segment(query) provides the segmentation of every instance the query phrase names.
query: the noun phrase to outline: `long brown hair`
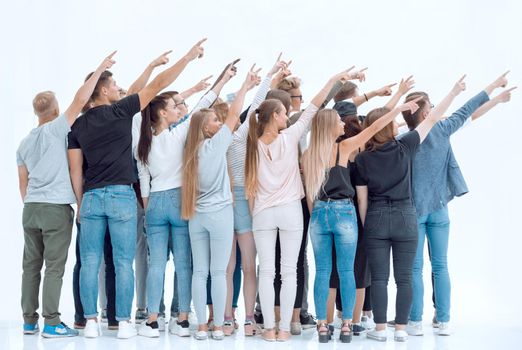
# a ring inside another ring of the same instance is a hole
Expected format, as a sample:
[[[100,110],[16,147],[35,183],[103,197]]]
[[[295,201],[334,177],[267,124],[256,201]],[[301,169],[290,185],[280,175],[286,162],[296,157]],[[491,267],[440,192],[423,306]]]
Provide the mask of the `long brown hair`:
[[[142,117],[140,135],[137,151],[138,153],[138,158],[143,164],[148,164],[148,156],[151,150],[152,136],[152,128],[160,121],[159,111],[167,108],[168,102],[172,97],[167,93],[162,93],[152,99],[146,107],[141,112]]]
[[[247,149],[245,165],[245,183],[246,197],[250,199],[255,197],[258,185],[257,178],[258,158],[259,160],[258,147],[258,139],[263,135],[265,128],[269,123],[274,113],[279,113],[283,109],[283,105],[279,100],[273,99],[267,99],[254,111],[250,114],[249,127],[247,142]]]
[[[382,129],[373,136],[368,142],[366,146],[366,150],[372,151],[376,150],[384,144],[390,141],[394,140],[393,125],[393,121],[392,121]],[[367,128],[377,120],[391,111],[385,107],[381,107],[372,110],[368,114],[364,120],[363,125],[363,129]]]
[[[328,170],[330,166],[330,161],[333,147],[336,141],[338,124],[340,119],[338,113],[332,109],[324,109],[317,112],[317,115],[312,119],[310,145],[303,155],[302,160],[307,197],[313,202],[318,196],[320,191],[324,184],[328,179]]]
[[[182,193],[182,206],[181,215],[183,219],[188,220],[194,215],[196,205],[197,195],[199,190],[198,185],[198,167],[199,149],[205,139],[205,135],[203,129],[209,117],[216,113],[211,109],[204,108],[196,112],[192,115],[183,154],[183,170]]]

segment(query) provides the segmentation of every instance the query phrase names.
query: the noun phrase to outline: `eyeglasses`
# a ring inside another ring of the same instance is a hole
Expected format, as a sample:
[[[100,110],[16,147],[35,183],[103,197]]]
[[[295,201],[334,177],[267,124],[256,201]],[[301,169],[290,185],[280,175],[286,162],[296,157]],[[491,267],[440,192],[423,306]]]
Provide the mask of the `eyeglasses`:
[[[434,108],[434,104],[430,104],[430,108]]]
[[[302,103],[303,101],[303,96],[301,95],[297,95],[293,96],[289,96],[292,98],[299,98]]]
[[[179,106],[180,105],[185,105],[183,106],[187,107],[187,105],[185,101],[185,100],[182,101],[178,103],[175,103],[175,107]]]

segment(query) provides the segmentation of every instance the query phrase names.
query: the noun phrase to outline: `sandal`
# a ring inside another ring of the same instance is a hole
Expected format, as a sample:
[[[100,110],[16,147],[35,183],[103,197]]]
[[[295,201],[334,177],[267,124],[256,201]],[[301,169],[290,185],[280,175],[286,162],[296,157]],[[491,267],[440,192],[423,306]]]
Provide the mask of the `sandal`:
[[[258,330],[257,326],[254,320],[245,320],[244,327],[244,332],[245,336],[253,336],[257,334],[257,330]]]
[[[352,339],[352,327],[351,323],[345,322],[344,321],[341,327],[340,336],[339,338],[342,343],[350,343]]]
[[[262,333],[262,338],[266,341],[272,342],[276,341],[276,333],[274,328],[270,329],[264,329],[264,331]]]
[[[324,323],[317,324],[317,328],[318,338],[319,343],[328,343],[331,339],[331,334],[329,326],[326,323],[322,322]]]

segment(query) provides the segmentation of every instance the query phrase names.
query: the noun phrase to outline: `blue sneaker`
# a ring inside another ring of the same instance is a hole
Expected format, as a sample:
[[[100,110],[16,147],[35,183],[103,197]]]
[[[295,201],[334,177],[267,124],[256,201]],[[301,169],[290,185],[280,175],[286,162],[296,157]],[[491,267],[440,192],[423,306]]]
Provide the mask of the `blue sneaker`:
[[[42,336],[46,338],[50,338],[69,337],[78,336],[79,332],[77,330],[69,328],[65,323],[61,322],[60,324],[53,326],[49,325],[45,325],[42,334]]]
[[[34,323],[36,324],[23,324],[23,334],[27,334],[27,335],[39,333],[39,328],[38,323]]]

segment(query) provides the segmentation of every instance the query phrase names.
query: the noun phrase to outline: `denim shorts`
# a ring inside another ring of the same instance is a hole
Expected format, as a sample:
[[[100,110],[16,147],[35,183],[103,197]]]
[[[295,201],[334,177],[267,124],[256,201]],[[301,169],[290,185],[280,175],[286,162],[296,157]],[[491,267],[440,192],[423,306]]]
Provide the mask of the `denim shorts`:
[[[234,186],[233,190],[234,192],[234,229],[237,234],[241,234],[249,232],[252,232],[252,219],[249,208],[248,201],[245,196],[244,187],[242,186]]]

